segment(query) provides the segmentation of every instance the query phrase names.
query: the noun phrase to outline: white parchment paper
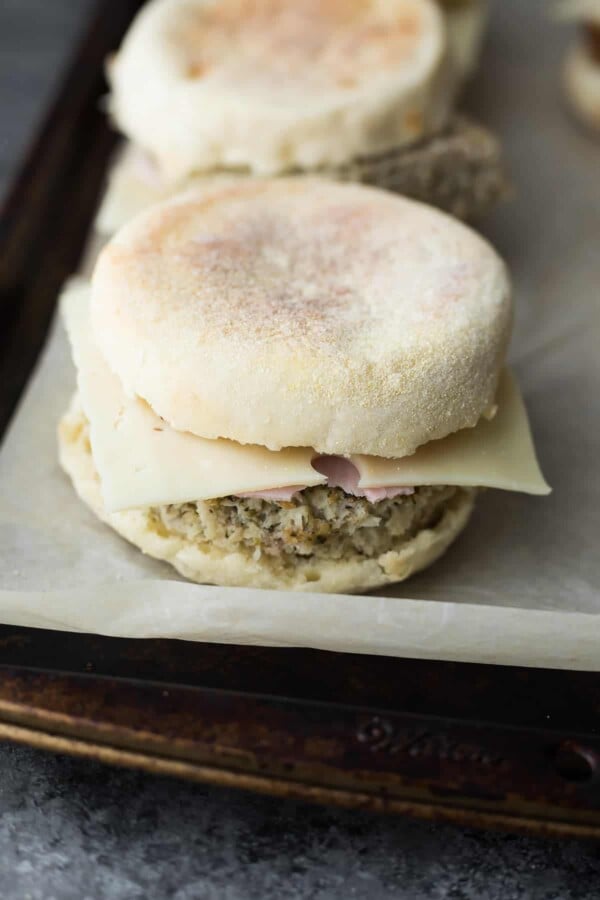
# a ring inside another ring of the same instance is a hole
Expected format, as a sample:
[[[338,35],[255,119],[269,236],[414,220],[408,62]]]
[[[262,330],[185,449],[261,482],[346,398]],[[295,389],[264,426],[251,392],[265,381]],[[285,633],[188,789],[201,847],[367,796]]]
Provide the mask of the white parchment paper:
[[[0,452],[0,622],[135,637],[175,637],[193,640],[299,646],[403,656],[600,670],[600,145],[573,127],[559,103],[555,57],[543,54],[532,66],[528,44],[516,42],[510,61],[501,40],[491,45],[485,65],[486,76],[473,91],[472,102],[503,135],[517,184],[518,199],[495,217],[487,232],[511,265],[516,285],[516,333],[511,356],[526,397],[543,469],[555,492],[547,499],[489,490],[480,501],[474,519],[460,540],[437,565],[406,583],[371,596],[300,594],[198,586],[179,580],[170,567],[144,557],[93,517],[76,497],[56,460],[55,428],[75,383],[63,328],[57,323]]]

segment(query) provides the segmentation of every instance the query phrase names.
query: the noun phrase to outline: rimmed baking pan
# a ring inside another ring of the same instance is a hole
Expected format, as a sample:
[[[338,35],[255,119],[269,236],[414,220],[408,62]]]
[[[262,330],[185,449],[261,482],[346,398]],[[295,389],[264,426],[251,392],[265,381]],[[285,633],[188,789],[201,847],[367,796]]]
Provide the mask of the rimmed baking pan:
[[[501,827],[541,834],[600,836],[600,676],[591,673],[399,659],[300,649],[249,647],[161,640],[133,640],[5,626],[0,629],[0,737],[143,769],[279,795],[475,825]],[[0,219],[0,428],[4,431],[43,344],[61,283],[79,264],[115,140],[100,109],[103,58],[118,41],[139,3],[99,4],[58,95],[6,201]]]

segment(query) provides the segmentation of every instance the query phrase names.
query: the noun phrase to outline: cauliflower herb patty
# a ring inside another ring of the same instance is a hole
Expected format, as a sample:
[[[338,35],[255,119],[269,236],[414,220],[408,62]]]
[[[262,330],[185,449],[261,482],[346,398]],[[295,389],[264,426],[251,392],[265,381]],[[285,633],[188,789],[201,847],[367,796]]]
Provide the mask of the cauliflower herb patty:
[[[280,557],[284,563],[298,557],[341,559],[357,553],[365,557],[376,557],[395,548],[398,544],[415,536],[418,531],[435,526],[447,508],[465,490],[459,487],[429,486],[417,488],[414,494],[373,502],[346,494],[342,489],[318,486],[307,488],[294,496],[291,501],[276,501],[230,496],[212,500],[153,507],[150,512],[157,528],[199,544],[209,542],[218,549],[251,551],[257,559],[263,554]]]

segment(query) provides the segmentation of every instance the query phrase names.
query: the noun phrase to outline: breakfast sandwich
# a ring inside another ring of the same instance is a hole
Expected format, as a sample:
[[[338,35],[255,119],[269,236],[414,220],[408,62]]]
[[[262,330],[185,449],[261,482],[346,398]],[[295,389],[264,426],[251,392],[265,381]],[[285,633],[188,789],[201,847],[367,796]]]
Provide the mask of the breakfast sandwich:
[[[203,180],[236,174],[241,177],[303,174],[371,184],[432,203],[463,218],[473,217],[495,203],[508,190],[498,142],[487,130],[454,113],[458,90],[477,57],[486,10],[483,0],[389,0],[295,0],[150,0],[139,13],[108,68],[110,116],[127,140],[113,169],[97,221],[98,231],[109,234],[145,207]]]
[[[580,33],[573,41],[566,55],[563,72],[565,92],[570,106],[581,121],[591,128],[600,129],[600,0],[565,0],[558,8],[560,16],[581,23]]]
[[[303,177],[217,182],[150,208],[120,230],[101,252],[90,283],[74,282],[61,303],[77,371],[77,392],[59,427],[60,460],[83,501],[105,522],[147,554],[169,562],[188,579],[215,584],[343,592],[363,591],[402,580],[438,559],[467,523],[478,491],[486,487],[540,494],[550,491],[537,464],[526,413],[515,379],[504,366],[511,325],[511,290],[505,266],[491,246],[469,228],[436,209],[377,189]]]

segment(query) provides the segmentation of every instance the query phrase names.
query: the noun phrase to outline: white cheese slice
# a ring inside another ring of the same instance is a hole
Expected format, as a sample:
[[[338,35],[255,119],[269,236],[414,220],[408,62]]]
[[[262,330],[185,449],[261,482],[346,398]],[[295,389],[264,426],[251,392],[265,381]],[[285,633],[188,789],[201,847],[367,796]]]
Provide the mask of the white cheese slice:
[[[359,488],[435,484],[490,487],[541,495],[549,493],[550,489],[541,472],[536,456],[525,406],[515,378],[507,369],[501,375],[496,402],[498,411],[491,420],[482,418],[474,428],[461,430],[441,439],[422,445],[413,455],[394,460],[368,456],[353,456],[352,461],[360,472]]]
[[[80,283],[71,284],[63,297],[62,309],[78,373],[78,385],[83,409],[90,423],[90,439],[95,465],[100,478],[103,500],[108,512],[132,508],[200,500],[291,485],[307,486],[323,483],[327,480],[310,465],[315,451],[305,448],[291,448],[276,452],[259,446],[243,445],[227,440],[209,440],[174,430],[139,398],[126,396],[117,377],[111,371],[93,341],[90,323],[88,285]]]
[[[310,461],[318,454],[311,448],[289,448],[274,452],[258,446],[242,445],[230,440],[209,440],[173,429],[139,398],[126,396],[117,377],[112,373],[93,341],[89,312],[89,287],[81,282],[70,285],[63,298],[62,308],[78,373],[78,385],[84,410],[90,422],[90,441],[106,507],[111,512],[123,509],[207,499],[289,486],[309,486],[326,483],[326,478],[313,468]],[[513,376],[506,370],[501,378],[497,400],[498,410],[493,420],[482,419],[477,425],[422,446],[411,456],[395,459],[357,455],[350,458],[360,473],[359,488],[439,484],[490,487],[546,495],[550,490],[538,466],[524,403]]]

